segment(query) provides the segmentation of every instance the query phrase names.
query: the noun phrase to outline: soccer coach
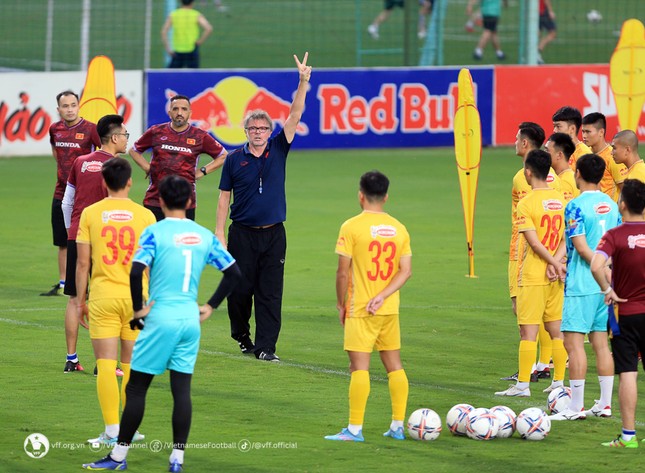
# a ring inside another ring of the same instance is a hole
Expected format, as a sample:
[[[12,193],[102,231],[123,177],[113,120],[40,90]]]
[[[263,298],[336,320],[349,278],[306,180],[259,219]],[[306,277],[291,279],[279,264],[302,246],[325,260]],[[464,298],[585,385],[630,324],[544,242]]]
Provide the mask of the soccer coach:
[[[286,202],[285,185],[287,156],[302,114],[312,68],[307,66],[308,52],[301,61],[294,55],[299,74],[299,83],[287,118],[281,131],[274,137],[270,138],[274,122],[265,110],[254,110],[245,117],[244,126],[248,142],[242,147],[229,154],[222,169],[215,235],[226,248],[225,227],[230,205],[231,224],[228,235],[228,250],[238,263],[243,275],[242,280],[228,298],[228,312],[231,325],[231,335],[238,343],[242,352],[246,354],[254,353],[258,360],[277,362],[281,360],[275,353],[281,325],[281,310],[286,250],[286,235],[283,223],[286,218]],[[255,345],[251,339],[249,324],[253,302],[255,306]],[[231,192],[234,200],[231,206]]]

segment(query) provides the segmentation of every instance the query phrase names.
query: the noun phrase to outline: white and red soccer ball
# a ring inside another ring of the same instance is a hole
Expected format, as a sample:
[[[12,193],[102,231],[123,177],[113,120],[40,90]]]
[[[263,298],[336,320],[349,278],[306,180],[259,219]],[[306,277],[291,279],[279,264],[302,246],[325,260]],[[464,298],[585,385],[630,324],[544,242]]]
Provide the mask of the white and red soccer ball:
[[[414,411],[408,419],[407,428],[408,433],[412,439],[428,441],[438,438],[442,429],[442,421],[438,414],[433,409],[423,408]]]
[[[516,429],[516,415],[513,410],[506,406],[495,406],[489,410],[497,417],[499,425],[498,427],[497,438],[508,438],[512,436]]]
[[[533,407],[524,410],[517,416],[516,429],[522,439],[531,440],[542,440],[549,434],[551,426],[551,422],[545,412],[538,408]]]
[[[446,425],[448,429],[453,435],[460,436],[466,436],[466,422],[469,412],[475,408],[472,405],[463,403],[454,406],[449,410],[446,416]]]
[[[469,438],[480,440],[489,440],[494,439],[497,435],[499,427],[499,422],[495,414],[488,409],[484,408],[475,408],[469,412],[466,422],[466,433]]]
[[[547,403],[548,409],[551,414],[555,414],[559,413],[563,411],[569,407],[571,403],[572,397],[571,389],[565,386],[561,386],[552,390],[549,394],[547,399]]]

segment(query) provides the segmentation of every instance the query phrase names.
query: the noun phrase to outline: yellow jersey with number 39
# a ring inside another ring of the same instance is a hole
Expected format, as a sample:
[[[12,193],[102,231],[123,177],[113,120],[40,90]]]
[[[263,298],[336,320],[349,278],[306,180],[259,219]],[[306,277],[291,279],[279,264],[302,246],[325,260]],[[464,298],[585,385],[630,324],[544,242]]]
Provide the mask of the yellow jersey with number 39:
[[[89,297],[90,301],[107,298],[131,298],[129,277],[133,258],[137,250],[139,238],[146,227],[157,222],[151,211],[129,199],[118,199],[108,197],[86,208],[82,211],[76,242],[90,244],[91,248],[91,271]],[[144,294],[147,298],[147,277],[144,277]]]
[[[516,224],[520,233],[532,230],[536,232],[538,239],[545,248],[553,255],[556,251],[564,234],[564,217],[565,203],[563,193],[549,188],[539,188],[530,193],[518,203]],[[547,263],[529,246],[525,237],[519,239],[518,286],[525,286],[546,285],[550,284],[546,274]]]
[[[335,250],[336,254],[351,258],[350,278],[346,303],[347,317],[365,317],[370,316],[366,309],[367,303],[387,286],[398,271],[401,257],[411,255],[410,236],[405,226],[387,213],[364,211],[362,213],[344,222],[340,230]],[[399,290],[385,300],[382,306],[378,311],[377,315],[395,315],[399,313]]]

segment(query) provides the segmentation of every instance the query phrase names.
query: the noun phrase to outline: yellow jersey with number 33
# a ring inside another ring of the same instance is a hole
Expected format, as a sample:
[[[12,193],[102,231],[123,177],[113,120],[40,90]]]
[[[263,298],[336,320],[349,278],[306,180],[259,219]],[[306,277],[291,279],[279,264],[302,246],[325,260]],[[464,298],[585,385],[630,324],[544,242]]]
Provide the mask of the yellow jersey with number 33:
[[[351,258],[350,277],[346,305],[347,317],[366,317],[370,315],[366,309],[367,303],[387,286],[398,271],[401,257],[411,255],[410,237],[404,225],[387,213],[365,211],[345,222],[341,227],[335,251],[339,255]],[[394,315],[399,313],[399,290],[385,300],[382,306],[378,311],[377,315]]]
[[[151,211],[129,199],[117,199],[108,197],[84,209],[81,215],[76,242],[91,244],[91,272],[89,296],[90,301],[107,298],[131,298],[129,277],[133,258],[138,247],[138,242],[144,228],[157,222]],[[144,277],[144,295],[147,299],[147,277]]]
[[[530,230],[536,231],[538,239],[545,248],[553,255],[556,251],[564,234],[564,217],[565,203],[563,193],[549,188],[535,189],[518,203],[516,223],[520,234]],[[546,275],[547,264],[528,244],[526,238],[521,237],[519,241],[518,280],[518,286],[548,285],[550,283]]]

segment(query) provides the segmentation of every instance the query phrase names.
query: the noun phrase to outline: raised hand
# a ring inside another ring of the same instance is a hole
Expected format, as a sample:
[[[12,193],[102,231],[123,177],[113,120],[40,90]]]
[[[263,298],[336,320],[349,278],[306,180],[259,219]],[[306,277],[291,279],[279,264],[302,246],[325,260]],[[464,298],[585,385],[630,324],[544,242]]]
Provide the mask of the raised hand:
[[[302,62],[298,58],[295,54],[293,56],[299,71],[300,79],[308,82],[311,75],[312,67],[307,65],[308,56],[308,52],[305,52]]]

